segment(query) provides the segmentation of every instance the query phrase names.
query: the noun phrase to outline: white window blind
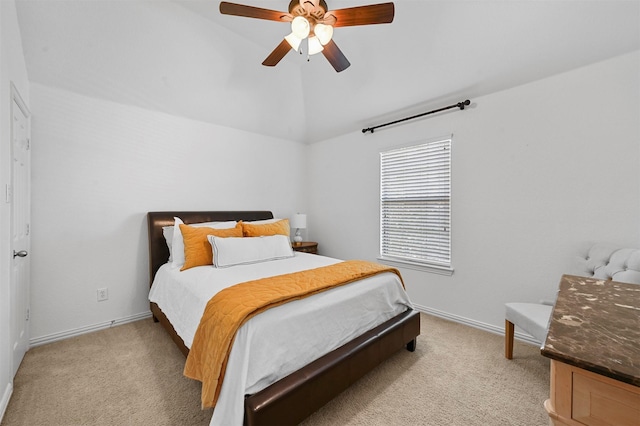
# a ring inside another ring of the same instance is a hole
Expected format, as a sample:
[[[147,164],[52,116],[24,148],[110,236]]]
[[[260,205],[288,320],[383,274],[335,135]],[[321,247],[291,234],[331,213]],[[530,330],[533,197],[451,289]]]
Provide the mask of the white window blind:
[[[450,268],[451,264],[450,230],[451,156],[451,138],[423,144],[380,152],[380,170],[381,174],[380,191],[380,214],[381,218],[380,241],[381,258],[385,259]]]

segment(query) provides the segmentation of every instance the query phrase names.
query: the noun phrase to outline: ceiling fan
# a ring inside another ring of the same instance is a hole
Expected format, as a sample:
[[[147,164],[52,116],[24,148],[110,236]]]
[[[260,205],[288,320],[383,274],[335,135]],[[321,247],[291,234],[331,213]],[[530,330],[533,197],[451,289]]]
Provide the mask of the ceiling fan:
[[[390,23],[394,20],[394,6],[392,2],[333,10],[329,10],[325,0],[291,0],[287,12],[283,12],[245,5],[221,1],[219,10],[223,14],[284,22],[290,22],[292,31],[271,53],[261,64],[268,66],[275,66],[292,49],[298,51],[301,43],[304,39],[308,39],[308,55],[322,53],[338,73],[350,67],[350,63],[332,39],[333,33],[333,28],[338,27]]]

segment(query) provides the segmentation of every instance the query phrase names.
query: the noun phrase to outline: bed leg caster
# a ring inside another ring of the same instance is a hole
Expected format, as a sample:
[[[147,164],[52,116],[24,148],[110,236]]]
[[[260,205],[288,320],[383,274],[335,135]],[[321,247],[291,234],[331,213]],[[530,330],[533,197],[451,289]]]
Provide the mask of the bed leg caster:
[[[414,352],[416,348],[417,343],[416,339],[414,339],[412,340],[406,344],[406,349],[411,352]]]

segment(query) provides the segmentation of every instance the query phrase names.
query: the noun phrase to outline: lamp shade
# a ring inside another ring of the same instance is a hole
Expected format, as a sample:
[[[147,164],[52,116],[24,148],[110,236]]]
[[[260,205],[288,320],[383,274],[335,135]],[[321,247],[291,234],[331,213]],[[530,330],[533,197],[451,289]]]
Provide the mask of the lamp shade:
[[[303,40],[299,38],[293,33],[288,34],[290,35],[285,36],[285,39],[295,51],[298,51],[300,45],[302,41]]]
[[[301,16],[298,16],[293,19],[291,23],[292,33],[301,40],[305,38],[309,35],[310,31],[310,26],[309,21],[305,18]]]
[[[317,36],[313,36],[308,38],[308,53],[309,55],[313,55],[319,53],[324,49]]]
[[[291,219],[290,224],[291,228],[302,229],[306,228],[306,214],[301,214],[299,213],[294,215]]]
[[[315,35],[317,36],[320,42],[323,46],[327,44],[331,40],[333,33],[333,27],[330,25],[325,25],[319,23],[315,25],[314,30]]]

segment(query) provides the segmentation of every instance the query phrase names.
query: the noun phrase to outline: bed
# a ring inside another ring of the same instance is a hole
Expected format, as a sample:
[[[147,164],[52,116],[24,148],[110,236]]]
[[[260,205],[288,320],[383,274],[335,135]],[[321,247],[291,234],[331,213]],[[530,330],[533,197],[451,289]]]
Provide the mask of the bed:
[[[385,360],[404,347],[411,351],[415,350],[416,339],[420,331],[419,313],[409,307],[372,328],[365,330],[347,342],[281,378],[276,377],[274,382],[255,392],[244,395],[242,421],[245,425],[297,424]],[[274,215],[269,211],[166,211],[164,212],[148,212],[149,262],[150,287],[159,271],[167,263],[169,252],[163,233],[163,227],[173,225],[175,216],[181,218],[185,224],[219,221],[254,221],[272,219]],[[162,325],[185,356],[189,355],[189,348],[175,328],[158,304],[151,301],[150,305],[154,320]],[[299,256],[309,256],[303,261],[318,262],[322,257],[304,253]]]

